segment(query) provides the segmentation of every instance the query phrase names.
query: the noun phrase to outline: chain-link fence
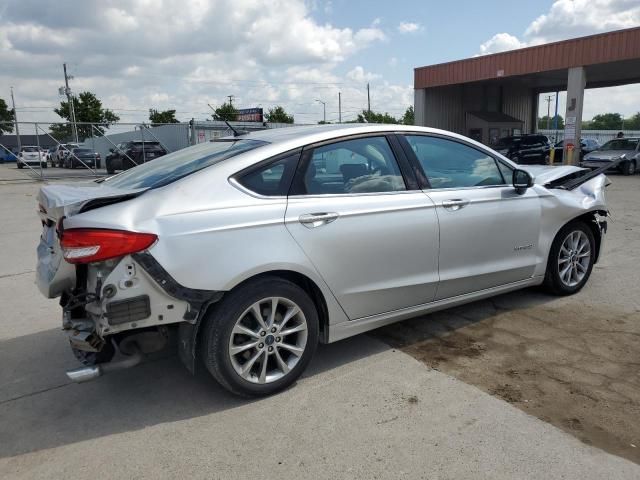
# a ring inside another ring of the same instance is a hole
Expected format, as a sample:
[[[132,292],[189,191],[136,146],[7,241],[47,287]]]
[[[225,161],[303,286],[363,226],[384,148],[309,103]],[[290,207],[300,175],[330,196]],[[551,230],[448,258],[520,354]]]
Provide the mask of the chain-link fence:
[[[100,177],[130,168],[191,145],[210,141],[233,133],[225,122],[213,121],[164,124],[122,123],[113,124],[77,122],[74,128],[68,123],[32,122],[4,123],[14,126],[14,133],[0,135],[0,163],[14,164],[16,168],[21,169],[32,178],[41,180],[85,177],[90,178]],[[292,125],[252,122],[230,122],[235,130],[251,131],[283,127]]]

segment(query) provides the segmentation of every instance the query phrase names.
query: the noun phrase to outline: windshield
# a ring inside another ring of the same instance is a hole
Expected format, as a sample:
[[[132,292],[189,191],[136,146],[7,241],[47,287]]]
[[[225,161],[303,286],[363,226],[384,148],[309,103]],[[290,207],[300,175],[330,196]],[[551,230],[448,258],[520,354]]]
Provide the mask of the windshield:
[[[635,150],[638,144],[639,139],[616,139],[608,142],[603,145],[599,150],[610,150],[608,151],[617,150],[627,150],[631,151]]]
[[[267,142],[244,139],[210,142],[182,149],[149,162],[137,166],[105,180],[105,183],[112,187],[126,189],[157,188],[168,184],[221,161],[267,144]]]

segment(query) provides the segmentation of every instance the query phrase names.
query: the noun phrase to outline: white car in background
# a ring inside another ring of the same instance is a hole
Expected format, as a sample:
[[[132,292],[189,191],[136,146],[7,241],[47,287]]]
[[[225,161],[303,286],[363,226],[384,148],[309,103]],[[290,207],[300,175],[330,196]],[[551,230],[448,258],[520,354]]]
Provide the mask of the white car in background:
[[[47,159],[46,152],[41,149],[37,146],[23,146],[20,151],[17,157],[17,167],[20,169],[24,168],[24,166],[40,166],[43,168],[47,168]]]

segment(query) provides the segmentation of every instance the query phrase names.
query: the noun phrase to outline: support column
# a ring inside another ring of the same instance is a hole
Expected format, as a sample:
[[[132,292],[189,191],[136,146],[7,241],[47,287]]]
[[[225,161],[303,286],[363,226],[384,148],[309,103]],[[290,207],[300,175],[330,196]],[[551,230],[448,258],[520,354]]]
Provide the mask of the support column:
[[[564,141],[563,163],[575,165],[579,164],[580,154],[580,148],[581,126],[583,107],[584,90],[586,83],[585,67],[575,67],[568,70],[567,96],[565,120]],[[573,145],[573,149],[570,153],[569,145]]]
[[[425,118],[426,110],[426,97],[424,89],[414,89],[414,124],[418,126],[426,126],[426,116]]]

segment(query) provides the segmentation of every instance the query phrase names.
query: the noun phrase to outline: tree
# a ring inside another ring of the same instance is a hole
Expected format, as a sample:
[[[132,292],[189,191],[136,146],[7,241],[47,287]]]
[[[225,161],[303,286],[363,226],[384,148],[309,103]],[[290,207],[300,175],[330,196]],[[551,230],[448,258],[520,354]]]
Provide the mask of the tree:
[[[0,123],[0,136],[5,132],[10,134],[13,130],[14,126],[12,123],[3,123],[6,122],[13,122],[15,118],[15,114],[13,109],[9,109],[4,99],[0,99]]]
[[[413,106],[409,106],[405,112],[402,119],[402,123],[405,125],[414,125],[415,123],[415,114]]]
[[[640,112],[637,112],[637,113],[633,115],[624,121],[624,128],[628,130],[640,130]]]
[[[77,129],[79,141],[84,141],[84,139],[95,135],[101,136],[109,125],[118,121],[121,118],[108,109],[102,107],[102,102],[91,92],[86,91],[73,98],[76,122],[89,122],[98,125],[77,125]],[[72,126],[69,124],[51,124],[50,129],[51,133],[58,141],[63,140],[67,140],[72,138]],[[59,108],[54,109],[54,112],[68,121],[71,121],[71,114],[68,101],[61,101]]]
[[[159,111],[155,109],[149,109],[149,118],[152,126],[157,126],[158,124],[179,123],[179,122],[175,117],[176,110],[171,110]]]
[[[554,128],[554,119],[556,116],[547,117],[546,115],[539,118],[538,121],[538,129],[547,129],[547,124],[551,130]],[[557,129],[564,129],[564,120],[561,115],[557,115]]]
[[[590,129],[597,130],[621,130],[622,128],[623,120],[621,114],[617,113],[606,113],[594,116],[590,123]]]
[[[373,111],[363,110],[361,114],[358,114],[357,118],[356,123],[373,123],[398,124],[401,123],[397,119],[385,112],[384,114],[380,113],[377,113]]]
[[[294,123],[294,118],[292,115],[288,115],[282,106],[277,106],[274,108],[270,109],[266,115],[266,121],[276,123],[285,123],[290,124]]]
[[[223,103],[221,107],[216,108],[213,117],[216,120],[225,121],[232,121],[236,120],[238,112],[236,108],[230,103]]]

